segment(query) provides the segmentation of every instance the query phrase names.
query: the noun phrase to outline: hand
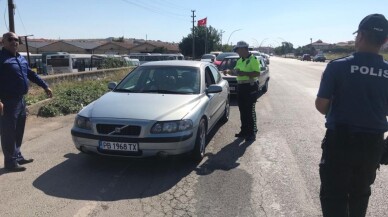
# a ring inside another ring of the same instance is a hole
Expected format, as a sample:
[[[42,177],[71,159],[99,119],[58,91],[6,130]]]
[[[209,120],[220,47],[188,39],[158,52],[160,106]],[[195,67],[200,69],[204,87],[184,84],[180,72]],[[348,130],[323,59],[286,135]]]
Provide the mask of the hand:
[[[231,70],[227,69],[228,70],[223,70],[223,74],[226,75],[230,74],[231,72]]]
[[[0,116],[3,116],[3,107],[4,107],[2,103],[0,101]]]
[[[46,94],[49,98],[52,98],[53,94],[52,95],[52,90],[50,88],[46,88],[45,90]]]

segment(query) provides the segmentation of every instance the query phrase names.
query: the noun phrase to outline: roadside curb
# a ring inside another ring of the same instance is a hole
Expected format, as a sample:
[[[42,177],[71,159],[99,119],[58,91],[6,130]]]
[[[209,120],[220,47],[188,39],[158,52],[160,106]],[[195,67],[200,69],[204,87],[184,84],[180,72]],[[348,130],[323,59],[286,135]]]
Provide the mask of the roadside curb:
[[[39,110],[41,107],[46,105],[50,103],[54,98],[50,98],[43,100],[28,106],[27,107],[27,114],[30,115],[38,115]]]

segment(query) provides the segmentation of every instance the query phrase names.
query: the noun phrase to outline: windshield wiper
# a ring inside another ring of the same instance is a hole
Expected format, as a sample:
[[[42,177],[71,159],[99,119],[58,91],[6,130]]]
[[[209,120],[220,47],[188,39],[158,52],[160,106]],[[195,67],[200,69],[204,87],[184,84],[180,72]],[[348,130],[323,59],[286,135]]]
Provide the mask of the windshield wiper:
[[[144,93],[155,93],[170,94],[192,94],[192,92],[183,92],[179,91],[163,90],[145,90],[141,92]]]
[[[129,93],[140,92],[138,90],[134,90],[122,89],[115,89],[114,92],[120,92]]]

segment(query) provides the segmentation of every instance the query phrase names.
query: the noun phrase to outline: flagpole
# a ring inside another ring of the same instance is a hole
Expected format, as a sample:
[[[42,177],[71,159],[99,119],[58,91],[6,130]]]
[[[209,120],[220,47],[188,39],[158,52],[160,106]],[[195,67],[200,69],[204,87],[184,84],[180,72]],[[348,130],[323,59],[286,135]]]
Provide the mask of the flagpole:
[[[208,41],[207,37],[208,39],[207,26],[206,24],[205,27],[205,55],[207,52],[207,42],[208,44],[207,40]]]

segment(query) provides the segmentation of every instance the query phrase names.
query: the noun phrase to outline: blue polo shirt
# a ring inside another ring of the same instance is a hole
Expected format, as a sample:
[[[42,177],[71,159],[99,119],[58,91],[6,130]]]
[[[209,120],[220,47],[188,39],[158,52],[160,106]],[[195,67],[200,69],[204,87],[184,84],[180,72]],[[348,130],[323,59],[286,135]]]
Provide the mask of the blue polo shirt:
[[[326,128],[333,129],[339,125],[345,125],[355,132],[359,132],[382,133],[388,131],[387,114],[388,116],[388,62],[384,61],[382,56],[371,53],[357,52],[350,56],[332,61],[328,64],[323,74],[319,90],[317,96],[323,98],[331,100],[331,106],[326,117]]]
[[[14,56],[4,48],[0,52],[0,98],[9,97],[19,97],[27,94],[29,87],[29,80],[35,83],[44,89],[48,87],[45,81],[42,80],[35,72],[30,69],[27,61],[24,57],[17,53],[18,55]]]

